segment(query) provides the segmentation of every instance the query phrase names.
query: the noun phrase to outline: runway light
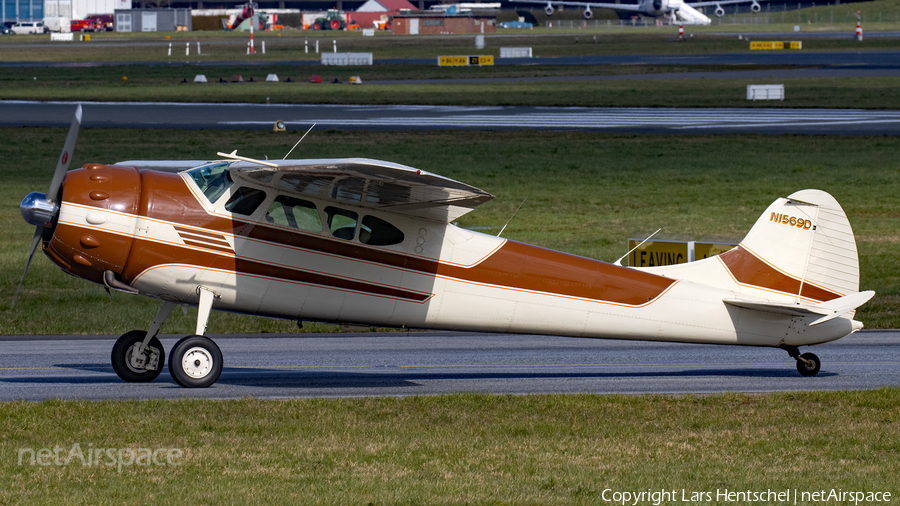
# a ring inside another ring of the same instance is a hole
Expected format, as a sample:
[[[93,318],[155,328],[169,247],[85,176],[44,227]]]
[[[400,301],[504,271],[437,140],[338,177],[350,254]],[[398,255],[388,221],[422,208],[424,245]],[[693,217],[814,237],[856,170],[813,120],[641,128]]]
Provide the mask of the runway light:
[[[281,120],[277,120],[279,121],[276,121],[273,127],[273,131],[276,132],[284,132],[285,130],[285,123]]]

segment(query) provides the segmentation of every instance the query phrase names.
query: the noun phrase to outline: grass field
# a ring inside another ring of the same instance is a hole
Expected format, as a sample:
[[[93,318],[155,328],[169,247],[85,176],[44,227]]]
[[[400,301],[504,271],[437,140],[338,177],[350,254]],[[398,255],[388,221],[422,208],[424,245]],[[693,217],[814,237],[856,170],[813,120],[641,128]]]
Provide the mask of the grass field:
[[[866,391],[702,396],[500,396],[471,394],[433,397],[293,400],[79,402],[75,401],[0,403],[0,504],[169,504],[175,500],[191,504],[612,504],[612,492],[677,491],[677,497],[662,504],[747,504],[720,500],[682,502],[681,493],[768,490],[890,492],[892,504],[900,492],[900,389]],[[91,449],[112,448],[115,458],[103,457],[84,466],[75,453],[67,465],[37,465],[22,450],[58,449],[63,464],[76,446],[86,457]],[[180,451],[162,465],[129,465],[129,453],[145,448]],[[796,504],[820,504],[824,502],[798,500]],[[661,504],[648,498],[636,504]],[[854,501],[831,501],[826,504],[850,504]]]
[[[529,198],[504,233],[505,237],[611,262],[625,253],[628,237],[643,236],[661,227],[663,237],[739,241],[773,199],[807,187],[830,191],[844,207],[857,236],[862,276],[861,288],[877,290],[878,296],[860,309],[857,317],[870,328],[900,328],[900,269],[898,259],[900,188],[899,138],[891,137],[857,137],[731,135],[715,136],[654,136],[553,132],[359,132],[319,131],[308,137],[293,156],[314,158],[321,157],[366,156],[407,164],[473,184],[498,197],[462,218],[460,225],[497,233],[523,199]],[[20,128],[0,130],[3,185],[0,189],[0,286],[0,326],[6,334],[41,334],[64,333],[115,334],[147,326],[156,311],[156,302],[118,293],[109,300],[102,288],[65,275],[39,253],[32,267],[16,309],[10,312],[8,305],[21,272],[33,230],[20,219],[18,204],[25,193],[46,190],[66,133],[64,129]],[[108,163],[129,159],[204,159],[219,151],[238,150],[243,156],[281,158],[299,136],[265,132],[83,129],[73,161],[74,167],[91,161]],[[297,331],[293,323],[215,313],[210,322],[210,333]],[[191,332],[196,317],[176,312],[163,329],[164,334]]]
[[[268,70],[258,69],[186,69],[170,70],[174,77],[162,78],[129,77],[127,86],[122,84],[121,76],[102,79],[91,77],[75,80],[52,79],[38,82],[25,80],[0,81],[0,99],[41,100],[161,101],[170,102],[276,103],[490,105],[660,107],[789,107],[893,109],[900,108],[900,96],[895,91],[900,85],[899,77],[815,78],[753,78],[753,84],[785,84],[785,101],[746,101],[747,79],[691,79],[659,80],[529,82],[461,84],[456,83],[371,85],[356,86],[300,82],[288,83],[262,83]],[[368,79],[365,69],[305,68],[290,73],[295,81],[306,81],[311,73],[320,73],[326,83],[336,79],[346,83],[353,74]],[[230,80],[232,73],[240,73],[247,79],[255,74],[256,83],[220,84],[214,82],[220,77]],[[195,72],[205,74],[211,82],[207,84],[191,84]],[[133,75],[138,70],[117,68]],[[185,78],[190,84],[178,84]]]

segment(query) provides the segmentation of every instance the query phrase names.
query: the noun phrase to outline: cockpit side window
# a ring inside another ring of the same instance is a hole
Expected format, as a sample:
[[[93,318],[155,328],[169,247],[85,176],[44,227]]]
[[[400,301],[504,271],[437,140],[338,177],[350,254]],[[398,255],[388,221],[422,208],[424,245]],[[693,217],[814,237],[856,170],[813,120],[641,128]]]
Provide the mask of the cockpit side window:
[[[358,219],[358,214],[351,211],[329,206],[324,209],[327,217],[328,227],[333,236],[341,239],[352,240],[356,234],[356,227]]]
[[[264,191],[244,186],[234,191],[228,200],[225,205],[225,209],[231,213],[251,216],[259,206],[266,198],[266,194]]]
[[[361,243],[377,246],[387,246],[401,243],[404,239],[404,233],[393,225],[384,220],[373,216],[368,215],[363,217],[360,228],[359,239]]]
[[[212,203],[216,202],[233,184],[229,171],[230,163],[221,163],[202,165],[187,171],[197,185],[209,201]]]
[[[322,223],[315,205],[311,202],[282,195],[280,195],[275,198],[266,215],[266,221],[274,224],[311,232],[318,232],[322,230]]]

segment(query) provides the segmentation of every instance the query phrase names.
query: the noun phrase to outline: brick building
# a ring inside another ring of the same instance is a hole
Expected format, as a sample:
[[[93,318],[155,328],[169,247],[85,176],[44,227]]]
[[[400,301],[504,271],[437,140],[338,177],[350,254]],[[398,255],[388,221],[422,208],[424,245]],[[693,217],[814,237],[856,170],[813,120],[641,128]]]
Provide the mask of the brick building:
[[[411,13],[393,16],[392,28],[394,34],[467,34],[496,33],[497,24],[495,16],[481,16],[434,14],[424,14]]]

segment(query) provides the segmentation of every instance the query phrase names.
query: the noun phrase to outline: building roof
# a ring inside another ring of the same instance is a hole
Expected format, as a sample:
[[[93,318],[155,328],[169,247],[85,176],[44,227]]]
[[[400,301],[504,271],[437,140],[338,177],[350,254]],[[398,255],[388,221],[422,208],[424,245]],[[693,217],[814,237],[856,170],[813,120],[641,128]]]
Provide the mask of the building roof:
[[[415,5],[406,0],[369,0],[358,8],[356,12],[397,12],[404,9],[414,10],[418,10]]]

